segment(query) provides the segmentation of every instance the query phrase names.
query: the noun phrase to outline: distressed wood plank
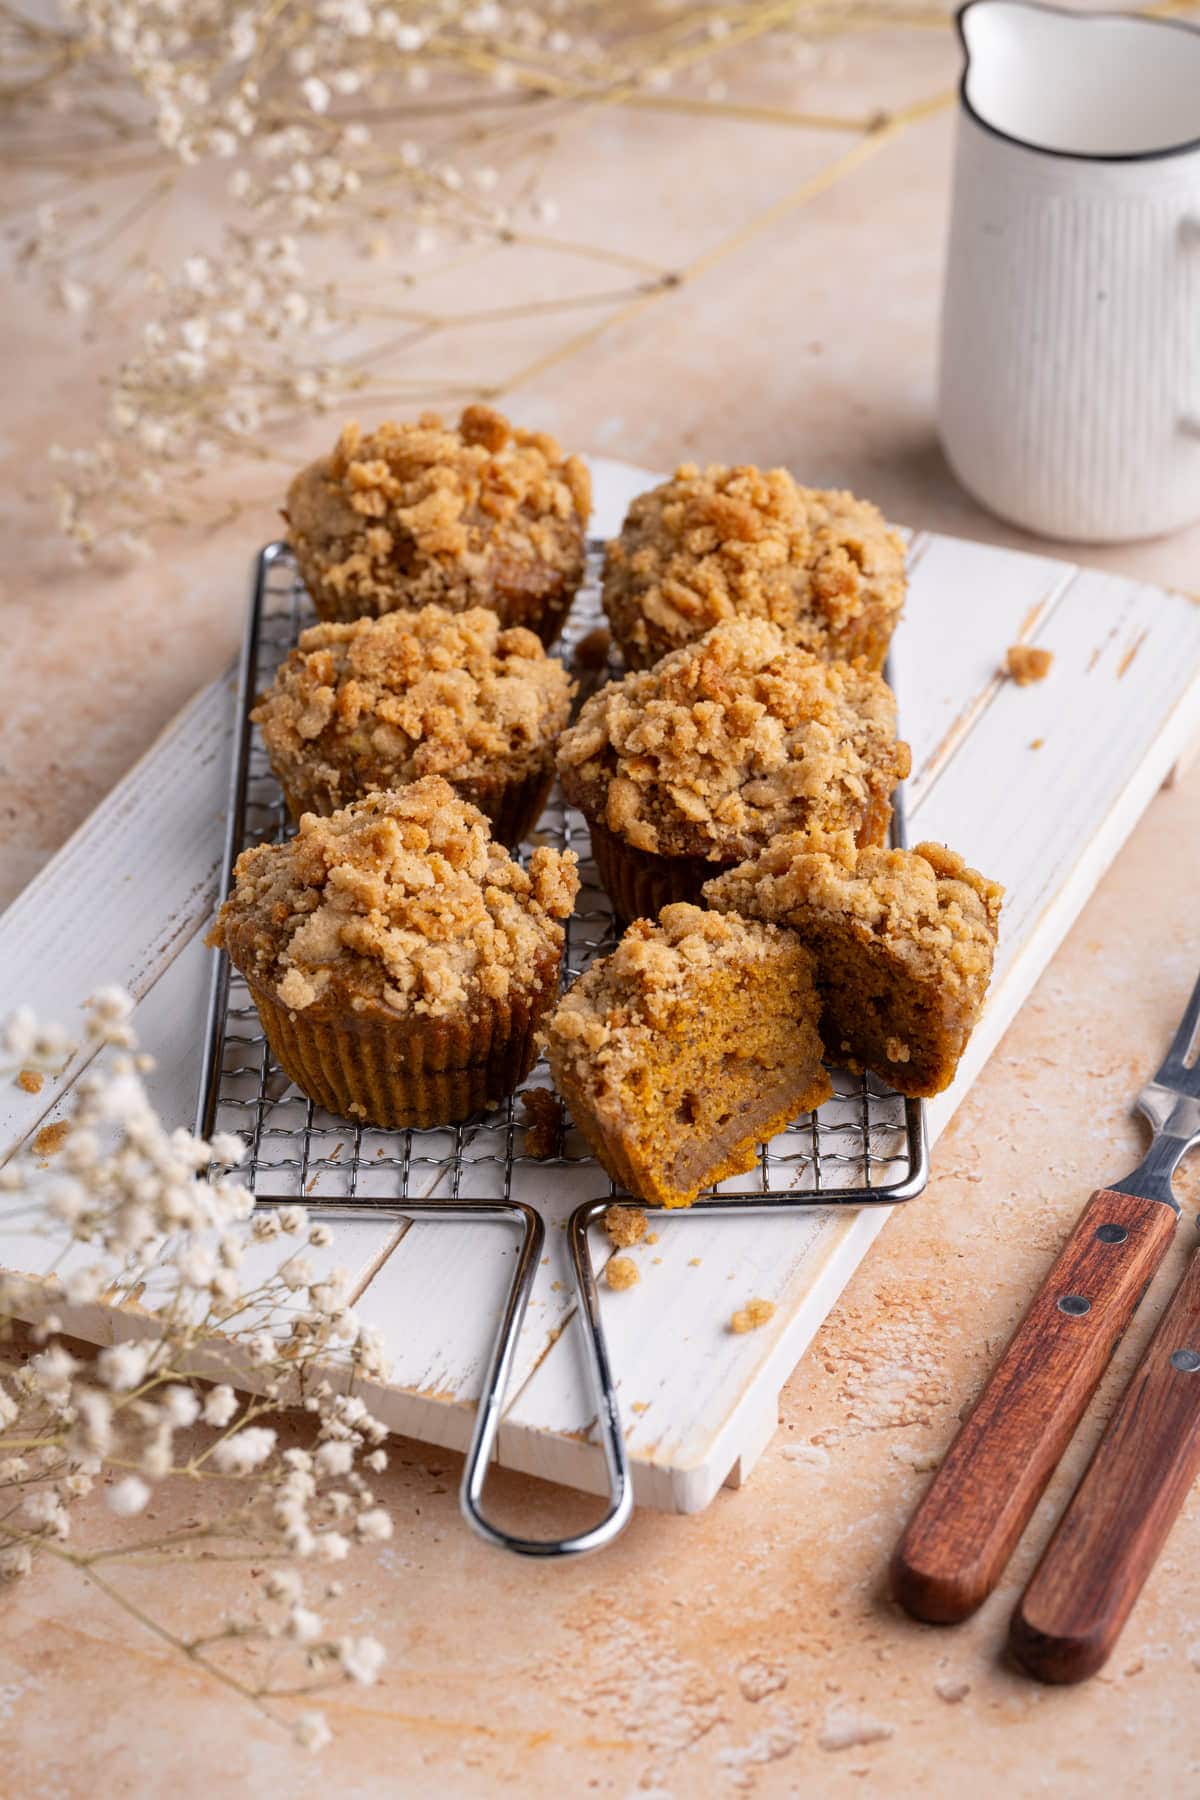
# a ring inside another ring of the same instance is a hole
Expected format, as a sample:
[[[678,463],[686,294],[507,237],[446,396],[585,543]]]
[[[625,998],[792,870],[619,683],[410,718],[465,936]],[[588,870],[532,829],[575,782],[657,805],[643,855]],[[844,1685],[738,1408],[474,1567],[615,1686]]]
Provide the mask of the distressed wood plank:
[[[1148,800],[1200,724],[1200,610],[1179,597],[1050,561],[934,537],[913,542],[913,601],[896,649],[904,728],[914,746],[916,776],[909,802],[914,836],[945,837],[1012,888],[992,1000],[953,1089],[929,1108],[936,1137]],[[639,1501],[692,1510],[734,1471],[742,1479],[765,1440],[778,1389],[889,1215],[834,1216],[824,1212],[775,1221],[655,1220],[661,1243],[636,1255],[648,1266],[639,1288],[602,1299],[622,1388]],[[163,1111],[186,1120],[192,1112],[206,956],[194,934],[212,909],[233,702],[228,682],[203,693],[0,923],[0,964],[7,992],[30,992],[43,1014],[69,1018],[96,980],[122,979],[139,994],[138,1027],[160,1060],[153,1082]],[[439,1224],[355,1229],[335,1256],[367,1281],[358,1309],[387,1328],[396,1364],[393,1384],[374,1398],[392,1428],[461,1447],[513,1251],[503,1228]],[[550,1229],[498,1449],[500,1461],[583,1487],[598,1487],[599,1452],[589,1443],[559,1223],[596,1185],[594,1172],[551,1170],[529,1176]],[[1021,690],[994,678],[1006,645],[1022,636],[1056,650],[1055,672],[1045,685]],[[131,895],[78,957],[63,958],[64,929],[103,882]],[[54,1105],[78,1070],[37,1096],[0,1097],[1,1142],[18,1140]],[[596,465],[602,532],[614,530],[628,499],[650,478],[620,465]],[[754,1292],[779,1306],[767,1329],[739,1340],[724,1329],[730,1312]],[[96,1318],[87,1334],[126,1327]]]

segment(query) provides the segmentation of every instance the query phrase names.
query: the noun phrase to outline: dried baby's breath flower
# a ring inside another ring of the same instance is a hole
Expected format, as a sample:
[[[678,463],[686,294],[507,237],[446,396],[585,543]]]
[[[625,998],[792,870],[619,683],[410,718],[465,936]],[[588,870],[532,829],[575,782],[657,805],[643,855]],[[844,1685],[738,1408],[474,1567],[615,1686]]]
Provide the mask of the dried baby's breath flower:
[[[557,198],[529,183],[528,154],[541,155],[565,108],[664,93],[693,78],[699,96],[727,39],[741,42],[782,22],[776,0],[679,0],[665,30],[658,7],[613,8],[600,0],[558,0],[548,9],[508,3],[394,5],[375,0],[149,0],[61,0],[61,17],[35,20],[5,8],[0,23],[15,73],[0,93],[11,126],[24,131],[23,161],[71,173],[80,204],[32,202],[19,229],[19,265],[42,280],[51,304],[83,334],[103,312],[108,332],[124,331],[125,347],[104,381],[108,418],[90,443],[58,450],[50,500],[77,555],[148,556],[153,529],[192,520],[221,467],[259,463],[298,407],[328,409],[378,375],[389,386],[406,344],[390,348],[400,310],[382,302],[353,265],[381,242],[406,242],[434,274],[444,254],[475,244],[542,245],[560,217]],[[187,220],[208,219],[210,229],[173,265],[151,263],[148,250],[164,217],[192,200]],[[331,281],[310,275],[307,245],[337,239]],[[416,346],[408,387],[428,388],[424,355]],[[453,316],[429,314],[416,338],[453,327]],[[828,6],[818,22],[798,16],[793,29],[825,31]],[[129,168],[144,170],[142,191],[129,201]],[[571,229],[571,255],[579,255],[586,232]],[[524,128],[514,131],[512,99],[520,98]],[[420,267],[399,272],[395,286],[416,281]],[[590,254],[608,263],[612,246],[597,244]],[[363,344],[374,319],[379,342]]]
[[[158,1120],[141,1081],[148,1060],[138,1055],[131,1024],[132,1002],[118,989],[102,989],[86,1007],[84,1037],[95,1058],[72,1089],[54,1174],[20,1157],[5,1170],[0,1229],[10,1214],[27,1234],[32,1213],[47,1239],[49,1267],[71,1252],[69,1273],[39,1281],[0,1270],[0,1331],[11,1350],[0,1359],[0,1550],[0,1579],[22,1579],[47,1555],[86,1574],[118,1605],[145,1620],[118,1580],[122,1557],[170,1554],[175,1569],[219,1546],[222,1557],[311,1559],[326,1566],[391,1535],[392,1519],[375,1501],[362,1471],[382,1468],[384,1427],[344,1382],[361,1371],[384,1372],[379,1339],[361,1327],[346,1302],[348,1276],[337,1269],[321,1276],[295,1250],[296,1241],[324,1249],[333,1235],[297,1203],[271,1216],[269,1231],[243,1186],[207,1170],[239,1161],[240,1142],[205,1143]],[[384,1656],[374,1638],[339,1636],[304,1599],[299,1572],[274,1566],[250,1608],[189,1639],[167,1621],[154,1621],[155,1631],[240,1697],[277,1717],[271,1680],[244,1679],[221,1662],[218,1645],[257,1639],[291,1643],[322,1686],[329,1681],[374,1682]],[[152,1293],[135,1314],[116,1312],[141,1334],[97,1349],[63,1344],[57,1304]],[[0,1054],[24,1068],[39,1055],[57,1069],[71,1052],[68,1040],[21,1009],[0,1028]],[[72,1509],[99,1483],[106,1511],[122,1524],[120,1543],[76,1550],[71,1537]],[[145,1520],[160,1482],[197,1485],[197,1519],[162,1537]],[[313,1448],[280,1444],[280,1427],[265,1418],[289,1403],[312,1420]],[[257,1394],[240,1394],[233,1379],[205,1385],[194,1365],[219,1353],[231,1368],[253,1373]],[[243,1285],[239,1272],[250,1242],[280,1245],[278,1268]],[[291,1727],[306,1748],[318,1750],[330,1737],[322,1714],[306,1713]],[[16,1321],[33,1313],[33,1353],[19,1354]]]

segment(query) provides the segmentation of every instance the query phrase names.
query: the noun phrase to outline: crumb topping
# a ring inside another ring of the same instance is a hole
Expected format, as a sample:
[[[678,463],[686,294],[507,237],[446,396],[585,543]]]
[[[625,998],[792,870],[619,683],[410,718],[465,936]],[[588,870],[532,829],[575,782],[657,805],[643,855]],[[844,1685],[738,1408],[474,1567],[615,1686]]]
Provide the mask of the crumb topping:
[[[428,776],[408,787],[367,796],[327,818],[306,814],[294,839],[247,850],[237,860],[234,889],[207,941],[225,948],[246,975],[296,1012],[316,1004],[360,1006],[379,1004],[396,1012],[440,1017],[480,1001],[503,1002],[537,968],[562,950],[561,920],[570,914],[578,887],[575,855],[541,847],[533,851],[527,872],[491,839],[486,819],[437,776]]]
[[[583,566],[583,531],[590,509],[590,477],[580,457],[564,455],[554,437],[513,427],[504,416],[484,405],[466,407],[457,427],[446,426],[438,415],[426,412],[414,423],[385,423],[365,435],[355,422],[344,426],[333,453],[302,470],[289,489],[285,513],[291,540],[310,586],[326,590],[349,616],[439,601],[454,608],[493,603],[508,593],[548,593],[579,582]]]
[[[797,834],[777,838],[761,855],[705,884],[704,895],[711,906],[796,927],[825,918],[851,921],[882,943],[915,974],[934,974],[943,982],[968,990],[990,974],[1004,888],[967,866],[962,858],[943,845],[925,841],[912,850],[872,848],[857,851],[846,834],[819,847]],[[892,1060],[906,1061],[905,1046],[896,1044]]]
[[[681,902],[663,907],[657,924],[643,918],[632,922],[611,954],[592,963],[561,999],[546,1031],[565,1058],[586,1066],[593,1086],[602,1070],[630,1066],[638,1061],[642,1046],[668,1026],[680,1011],[693,1007],[696,982],[718,966],[736,969],[770,957],[785,934],[775,927]]]
[[[825,661],[786,642],[778,628],[765,620],[741,619],[726,622],[649,669],[609,684],[585,703],[577,722],[560,740],[559,773],[569,799],[636,847],[650,852],[700,854],[719,861],[747,855],[781,830],[856,828],[909,771],[908,745],[895,739],[895,697],[881,677],[857,665]]]
[[[1017,685],[1022,686],[1038,682],[1046,678],[1053,663],[1053,653],[1046,649],[1018,643],[1009,647],[1006,653],[1005,672]]]
[[[608,1287],[617,1291],[627,1290],[639,1282],[640,1275],[636,1262],[628,1256],[619,1255],[610,1259],[605,1270],[605,1280]]]
[[[603,1227],[611,1243],[618,1248],[629,1248],[644,1239],[648,1242],[653,1241],[647,1237],[647,1219],[643,1208],[630,1205],[617,1205],[609,1208],[603,1216]]]
[[[654,655],[695,638],[715,624],[735,616],[766,619],[782,628],[790,641],[815,651],[870,607],[881,613],[883,636],[889,635],[904,602],[906,547],[875,506],[844,491],[800,487],[787,470],[683,464],[670,481],[633,500],[620,536],[607,547],[603,602],[621,641]]]
[[[740,1335],[757,1329],[766,1324],[774,1316],[776,1309],[774,1302],[760,1298],[752,1298],[745,1307],[735,1311],[731,1318],[729,1328],[732,1333]]]
[[[304,632],[251,717],[259,724],[274,767],[287,787],[292,769],[302,776],[302,786],[325,789],[333,807],[372,788],[394,787],[432,773],[459,780],[486,773],[503,764],[516,774],[542,754],[568,721],[572,685],[561,663],[547,655],[538,637],[522,627],[503,629],[496,613],[480,607],[457,613],[432,604],[417,612],[317,625]]]

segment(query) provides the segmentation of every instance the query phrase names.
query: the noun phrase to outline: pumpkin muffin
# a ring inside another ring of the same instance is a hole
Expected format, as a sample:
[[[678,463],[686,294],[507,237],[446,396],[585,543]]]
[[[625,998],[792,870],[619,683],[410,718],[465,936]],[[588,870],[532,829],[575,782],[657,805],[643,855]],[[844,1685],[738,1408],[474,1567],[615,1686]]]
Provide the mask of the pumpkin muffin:
[[[415,613],[316,625],[303,633],[253,713],[294,820],[309,811],[325,815],[370,792],[398,787],[429,774],[441,774],[491,821],[493,837],[510,847],[519,842],[539,817],[553,775],[555,744],[569,717],[572,685],[561,663],[547,655],[538,637],[521,626],[504,630],[494,612],[478,607],[458,614],[432,604]]]
[[[903,1095],[929,1098],[949,1085],[980,1013],[991,974],[1003,890],[942,845],[924,842],[911,851],[874,848],[858,850],[847,836],[822,848],[794,835],[777,839],[755,859],[710,882],[703,891],[709,906],[790,926],[813,953],[822,1003],[822,1031],[831,1060],[855,1070],[870,1069]]]
[[[616,1182],[640,1199],[670,1207],[687,1206],[701,1189],[754,1167],[757,1144],[778,1133],[796,1116],[821,1104],[833,1091],[824,1067],[810,955],[791,932],[679,903],[664,908],[657,923],[635,920],[611,955],[592,964],[562,999],[546,1030],[546,1050],[553,1078],[596,1156]]]
[[[453,1123],[496,1104],[522,1081],[535,1056],[535,1032],[557,995],[563,919],[570,914],[578,887],[574,856],[539,847],[525,871],[491,838],[485,818],[436,775],[403,788],[367,796],[326,818],[306,813],[293,839],[248,850],[238,858],[233,888],[207,941],[226,950],[248,984],[275,1059],[314,1102],[334,1114],[381,1127],[425,1127]]]
[[[909,770],[909,747],[896,739],[895,696],[880,676],[858,665],[826,661],[786,642],[779,628],[763,619],[730,620],[645,671],[631,673],[592,696],[559,742],[558,767],[565,794],[587,817],[597,869],[618,913],[626,919],[655,915],[662,905],[678,900],[698,901],[704,880],[757,853],[779,832],[850,832],[861,846],[883,842],[891,816],[890,793]]]
[[[365,435],[354,422],[345,426],[332,453],[307,466],[291,483],[284,512],[290,543],[318,614],[325,620],[348,620],[436,603],[454,610],[486,605],[507,625],[527,625],[549,646],[561,627],[584,572],[585,530],[591,504],[589,471],[578,456],[565,456],[552,436],[515,429],[499,412],[476,404],[465,409],[457,427],[446,426],[437,414],[423,414],[416,423],[385,423]]]
[[[874,670],[881,669],[906,596],[905,545],[875,506],[844,491],[800,487],[787,470],[684,464],[668,482],[634,499],[619,536],[606,549],[603,602],[628,667],[643,668],[730,617],[762,618],[780,627],[788,641],[827,659],[862,659]]]

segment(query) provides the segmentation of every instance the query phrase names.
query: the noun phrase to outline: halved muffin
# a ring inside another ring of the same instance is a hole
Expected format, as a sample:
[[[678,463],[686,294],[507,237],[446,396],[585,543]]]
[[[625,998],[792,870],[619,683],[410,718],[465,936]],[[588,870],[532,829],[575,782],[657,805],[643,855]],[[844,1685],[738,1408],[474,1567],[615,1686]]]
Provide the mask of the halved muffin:
[[[862,846],[884,841],[891,814],[890,793],[909,770],[909,747],[896,739],[896,698],[881,677],[858,665],[823,660],[786,642],[778,628],[765,620],[739,619],[724,623],[646,671],[631,673],[590,698],[559,744],[558,767],[565,794],[587,816],[597,868],[618,913],[626,919],[655,915],[664,903],[699,899],[704,880],[762,850],[781,831],[849,832]]]
[[[436,603],[457,610],[487,605],[505,625],[527,625],[548,645],[560,630],[585,569],[585,529],[591,502],[589,471],[578,456],[565,456],[552,436],[516,429],[498,411],[476,404],[465,409],[457,427],[447,427],[437,414],[423,414],[414,424],[385,423],[366,435],[353,422],[344,427],[334,451],[303,469],[289,487],[284,515],[291,546],[318,613],[325,620],[348,620]]]
[[[831,661],[863,658],[870,669],[881,669],[906,596],[905,545],[875,506],[847,492],[800,487],[787,470],[683,464],[671,480],[633,500],[619,536],[607,547],[602,598],[617,642],[630,668],[644,668],[730,617],[762,618],[780,627],[788,641]]]
[[[476,607],[460,614],[432,604],[413,614],[396,612],[347,624],[328,623],[309,628],[280,667],[272,686],[253,712],[294,820],[309,811],[327,815],[364,794],[405,785],[428,774],[439,774],[490,819],[494,837],[511,848],[529,831],[540,813],[553,775],[556,742],[569,717],[572,684],[561,663],[547,655],[538,637],[524,628],[503,629],[494,611]]]
[[[903,1095],[932,1097],[950,1084],[982,1008],[992,969],[1003,890],[941,844],[921,843],[914,850],[856,849],[848,837],[821,848],[796,835],[778,838],[757,857],[707,884],[703,895],[711,907],[790,926],[813,953],[822,1005],[822,1033],[832,1062],[857,1070],[870,1069]]]
[[[234,886],[207,941],[225,949],[246,980],[275,1059],[311,1099],[334,1114],[383,1127],[447,1125],[497,1103],[523,1080],[535,1056],[535,1032],[557,995],[563,928],[578,888],[574,855],[538,847],[525,871],[490,835],[486,819],[435,775],[405,787],[366,797],[326,818],[306,813],[294,838],[245,851],[237,861]]]
[[[792,933],[683,904],[664,907],[657,924],[635,920],[611,955],[594,963],[565,994],[546,1029],[546,1053],[555,1082],[599,1161],[630,1194],[671,1208],[688,1205],[702,1188],[754,1167],[756,1146],[829,1097],[832,1087],[824,1067],[810,956]]]

